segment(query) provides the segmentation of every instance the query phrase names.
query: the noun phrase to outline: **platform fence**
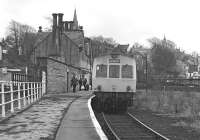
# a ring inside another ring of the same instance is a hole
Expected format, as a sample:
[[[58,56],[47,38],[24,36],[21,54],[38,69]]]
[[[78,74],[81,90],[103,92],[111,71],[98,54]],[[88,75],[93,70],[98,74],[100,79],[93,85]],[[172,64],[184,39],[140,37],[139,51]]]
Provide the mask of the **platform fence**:
[[[12,114],[15,112],[27,107],[29,105],[37,101],[45,94],[46,86],[45,82],[27,82],[9,81],[0,81],[0,111],[1,117],[5,118],[8,114]]]

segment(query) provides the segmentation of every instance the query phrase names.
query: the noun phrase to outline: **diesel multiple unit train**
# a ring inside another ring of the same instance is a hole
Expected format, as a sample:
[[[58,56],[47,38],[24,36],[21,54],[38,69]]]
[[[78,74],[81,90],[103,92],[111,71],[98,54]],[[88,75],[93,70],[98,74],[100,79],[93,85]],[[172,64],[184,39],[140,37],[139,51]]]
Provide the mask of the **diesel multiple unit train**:
[[[122,53],[116,48],[110,53],[106,55],[98,57],[95,58],[93,64],[93,73],[92,77],[94,93],[96,96],[94,100],[95,104],[95,109],[99,111],[110,112],[114,113],[115,112],[122,112],[126,111],[127,107],[127,106],[132,104],[133,95],[136,91],[136,63],[135,59],[126,55]]]

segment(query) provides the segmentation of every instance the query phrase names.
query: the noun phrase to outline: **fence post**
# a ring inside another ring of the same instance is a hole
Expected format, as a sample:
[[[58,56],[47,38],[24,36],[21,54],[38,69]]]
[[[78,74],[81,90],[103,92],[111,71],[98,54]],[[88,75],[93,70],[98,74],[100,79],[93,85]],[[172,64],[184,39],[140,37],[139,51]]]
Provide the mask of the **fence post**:
[[[25,86],[26,83],[24,81],[23,86],[23,104],[25,108],[26,104],[26,94],[25,96],[26,91]]]
[[[34,81],[33,85],[34,87],[33,88],[34,94],[33,92],[34,96],[34,101],[36,101],[37,100],[36,93],[37,95],[36,90],[36,83]]]
[[[40,84],[40,97],[42,97],[42,81]]]
[[[31,104],[33,101],[33,82],[31,82]]]
[[[39,98],[41,98],[41,83],[38,84],[39,88]]]
[[[36,83],[37,87],[37,99],[39,99],[39,83],[38,82]]]
[[[42,82],[42,96],[43,96],[46,90],[45,83],[46,82]]]
[[[43,96],[44,90],[44,85],[42,81],[41,85],[42,87],[42,91],[41,95]]]
[[[28,97],[28,104],[30,104],[30,88],[29,87],[30,83],[28,81],[27,85]]]
[[[4,89],[4,83],[2,81],[1,86],[1,90],[2,94],[1,92],[2,104],[2,117],[5,117],[5,102]]]
[[[10,99],[11,102],[11,113],[15,112],[14,111],[14,107],[13,98],[13,82],[11,80],[10,85],[10,90],[11,98],[10,96],[11,100]]]
[[[18,91],[17,89],[18,93],[18,101],[17,99],[18,103],[18,109],[21,109],[21,103],[20,90],[20,84],[22,83],[18,82],[17,85],[18,89],[17,87]]]

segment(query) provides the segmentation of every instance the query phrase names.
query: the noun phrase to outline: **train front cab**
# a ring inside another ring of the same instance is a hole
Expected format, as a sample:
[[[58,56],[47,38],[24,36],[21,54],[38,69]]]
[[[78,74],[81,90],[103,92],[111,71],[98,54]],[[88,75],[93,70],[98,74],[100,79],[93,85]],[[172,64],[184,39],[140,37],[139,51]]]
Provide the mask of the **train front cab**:
[[[96,110],[101,111],[113,113],[125,112],[126,111],[128,106],[132,105],[133,101],[133,98],[136,87],[136,70],[135,59],[122,56],[118,56],[120,57],[114,59],[109,56],[99,58],[95,59],[93,67],[93,89],[95,89],[94,93],[96,96]],[[126,75],[129,73],[126,70],[130,69],[131,67],[130,75]],[[120,68],[117,72],[116,68]],[[97,69],[101,70],[103,71],[97,71]],[[114,73],[109,73],[113,71],[114,69]],[[116,73],[118,73],[118,76],[116,76]],[[130,78],[128,77],[126,76],[130,76]],[[101,75],[99,76],[96,75]]]

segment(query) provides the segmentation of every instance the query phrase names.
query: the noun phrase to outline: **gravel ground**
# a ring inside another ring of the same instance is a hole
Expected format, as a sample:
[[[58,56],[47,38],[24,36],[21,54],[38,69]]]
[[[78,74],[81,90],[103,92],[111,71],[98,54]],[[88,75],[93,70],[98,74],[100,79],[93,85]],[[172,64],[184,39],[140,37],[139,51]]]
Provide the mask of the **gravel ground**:
[[[195,130],[190,127],[180,126],[182,125],[176,125],[178,124],[189,121],[182,117],[178,117],[164,114],[160,114],[153,112],[149,110],[143,110],[131,108],[128,111],[141,121],[152,128],[153,129],[165,136],[171,140],[199,140],[200,138],[200,131]]]
[[[48,95],[44,97],[41,101],[33,105],[29,108],[21,113],[17,114],[16,116],[12,117],[6,121],[0,123],[0,139],[3,140],[53,140],[55,136],[55,133],[57,130],[64,113],[65,113],[67,106],[75,99],[80,96],[74,94],[70,95],[62,94],[58,94],[60,95]]]

